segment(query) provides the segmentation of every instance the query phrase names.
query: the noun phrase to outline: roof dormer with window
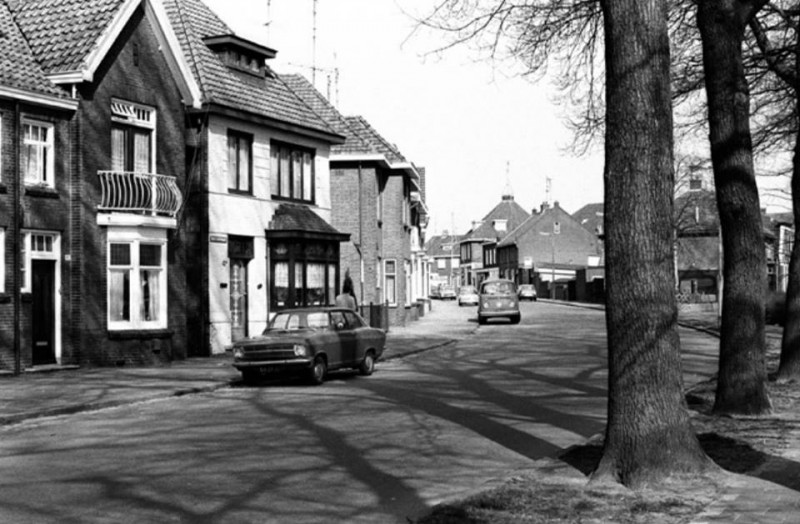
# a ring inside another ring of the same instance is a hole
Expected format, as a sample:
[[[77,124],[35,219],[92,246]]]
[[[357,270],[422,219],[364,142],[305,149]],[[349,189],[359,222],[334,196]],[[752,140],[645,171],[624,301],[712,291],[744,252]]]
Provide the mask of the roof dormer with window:
[[[204,41],[209,48],[216,53],[229,68],[259,77],[265,77],[268,71],[266,61],[273,58],[277,55],[277,51],[234,35],[233,34],[206,37]]]

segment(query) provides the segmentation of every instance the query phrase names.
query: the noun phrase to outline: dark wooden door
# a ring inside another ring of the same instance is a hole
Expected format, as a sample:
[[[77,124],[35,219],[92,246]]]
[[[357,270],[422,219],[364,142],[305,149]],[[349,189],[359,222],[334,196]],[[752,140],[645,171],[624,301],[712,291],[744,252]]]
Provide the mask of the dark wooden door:
[[[52,364],[56,362],[55,353],[55,261],[47,260],[32,260],[32,345],[32,365]]]

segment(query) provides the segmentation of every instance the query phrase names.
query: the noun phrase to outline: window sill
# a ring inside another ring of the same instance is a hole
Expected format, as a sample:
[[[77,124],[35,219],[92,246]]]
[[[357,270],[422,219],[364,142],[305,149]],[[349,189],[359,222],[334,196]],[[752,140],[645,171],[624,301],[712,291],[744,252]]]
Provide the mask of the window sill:
[[[151,339],[161,339],[172,338],[173,334],[173,331],[169,329],[133,329],[129,330],[108,330],[108,336],[110,340],[131,340],[136,339],[140,340]]]
[[[228,193],[232,195],[251,197],[253,197],[254,196],[252,191],[248,191],[238,190],[230,188],[228,188]]]
[[[53,188],[48,187],[44,186],[26,186],[25,189],[25,195],[27,196],[47,198],[58,199],[59,195],[57,191]]]
[[[305,200],[282,196],[272,194],[272,200],[284,202],[287,202],[308,205],[315,205],[315,200]]]

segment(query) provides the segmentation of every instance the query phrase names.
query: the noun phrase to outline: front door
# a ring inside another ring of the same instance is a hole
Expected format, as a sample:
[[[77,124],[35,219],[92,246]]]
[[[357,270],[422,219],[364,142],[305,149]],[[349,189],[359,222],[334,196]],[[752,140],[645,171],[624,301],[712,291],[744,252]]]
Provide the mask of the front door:
[[[231,259],[230,270],[230,300],[231,330],[232,342],[247,337],[248,312],[247,293],[247,266],[248,260],[242,259]]]
[[[31,260],[32,273],[31,277],[32,283],[32,365],[39,365],[52,364],[56,363],[55,350],[55,273],[56,263],[52,260],[35,260]]]

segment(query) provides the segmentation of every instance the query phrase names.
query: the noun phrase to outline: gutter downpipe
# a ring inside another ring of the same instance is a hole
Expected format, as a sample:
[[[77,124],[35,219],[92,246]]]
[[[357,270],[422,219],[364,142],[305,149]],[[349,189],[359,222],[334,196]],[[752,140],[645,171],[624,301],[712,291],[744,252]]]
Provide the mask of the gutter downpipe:
[[[362,201],[363,197],[362,184],[362,164],[359,160],[358,167],[358,206],[359,240],[358,251],[360,263],[359,273],[360,281],[360,303],[363,308],[364,302],[364,273],[363,244],[363,228]]]
[[[12,178],[13,187],[12,192],[12,204],[13,270],[12,284],[13,288],[13,320],[14,324],[13,331],[14,371],[14,375],[20,375],[22,371],[21,354],[21,284],[20,280],[21,266],[21,223],[21,170],[21,149],[20,145],[21,135],[21,119],[20,104],[16,100],[14,109],[15,115],[14,150],[15,177]]]

